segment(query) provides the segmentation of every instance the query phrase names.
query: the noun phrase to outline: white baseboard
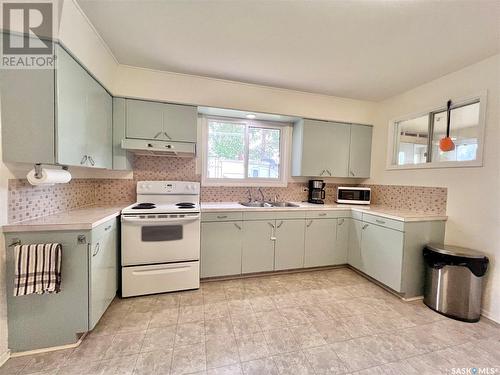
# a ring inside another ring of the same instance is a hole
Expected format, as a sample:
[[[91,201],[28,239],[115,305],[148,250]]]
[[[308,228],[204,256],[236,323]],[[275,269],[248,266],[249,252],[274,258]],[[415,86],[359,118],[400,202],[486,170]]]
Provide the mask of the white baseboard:
[[[490,312],[484,309],[481,310],[481,315],[486,318],[497,324],[500,324],[500,321],[496,318],[494,318],[492,317]]]
[[[43,353],[61,350],[74,348],[78,347],[86,336],[88,334],[84,333],[76,343],[66,345],[58,346],[51,347],[38,349],[27,351],[10,353],[11,358]]]
[[[7,350],[7,351],[1,354],[0,357],[0,367],[7,362],[7,361],[11,356],[10,350]]]

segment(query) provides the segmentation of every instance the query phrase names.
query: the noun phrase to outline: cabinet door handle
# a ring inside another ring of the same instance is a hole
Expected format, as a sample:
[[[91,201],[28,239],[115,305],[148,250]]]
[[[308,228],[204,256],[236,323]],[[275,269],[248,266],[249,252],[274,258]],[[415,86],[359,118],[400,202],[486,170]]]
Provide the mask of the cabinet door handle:
[[[365,230],[369,225],[370,224],[367,224],[363,225],[362,229]]]
[[[152,138],[156,138],[162,134],[161,130],[160,132],[159,132]]]
[[[109,231],[107,230],[111,229],[112,225],[108,225],[110,226],[105,227],[105,231]]]
[[[351,176],[355,176],[355,174],[351,169],[350,172],[349,172]]]
[[[80,164],[82,165],[87,161],[88,157],[87,155],[84,155],[81,160]]]
[[[327,173],[330,175],[328,176],[332,176],[332,174],[330,170],[327,170]]]
[[[242,228],[241,226],[236,223],[233,223],[235,227],[239,230],[243,229]]]
[[[163,133],[170,141],[172,139],[168,134],[167,132],[163,132]]]
[[[227,215],[219,215],[218,214],[217,219],[226,219],[227,217]]]
[[[95,249],[92,255],[92,257],[94,257],[99,253],[100,249],[100,243],[98,242],[95,247]]]
[[[95,164],[95,163],[92,157],[90,156],[88,156],[88,158],[92,166],[96,165]]]
[[[277,228],[279,228],[283,225],[284,221],[282,219],[279,224],[278,223]]]
[[[272,228],[274,229],[275,228],[274,224],[273,224],[269,222],[268,221],[268,225]]]
[[[375,221],[380,224],[385,224],[387,223],[383,220],[377,219]]]
[[[319,175],[319,176],[323,176],[326,172],[326,170],[322,170],[322,171]]]
[[[313,221],[314,220],[310,220],[309,223],[306,224],[306,227],[310,227],[312,225]]]
[[[342,219],[339,219],[338,225],[340,225],[340,226],[344,224],[345,219],[341,218]]]

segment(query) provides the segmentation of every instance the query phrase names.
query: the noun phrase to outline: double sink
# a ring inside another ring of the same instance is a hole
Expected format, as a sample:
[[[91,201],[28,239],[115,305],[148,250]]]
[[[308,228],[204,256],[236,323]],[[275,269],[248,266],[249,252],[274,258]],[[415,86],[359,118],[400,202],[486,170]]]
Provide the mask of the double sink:
[[[239,202],[240,205],[247,207],[262,207],[266,208],[281,207],[299,207],[299,205],[289,202],[277,202],[257,201],[253,201],[249,202]]]

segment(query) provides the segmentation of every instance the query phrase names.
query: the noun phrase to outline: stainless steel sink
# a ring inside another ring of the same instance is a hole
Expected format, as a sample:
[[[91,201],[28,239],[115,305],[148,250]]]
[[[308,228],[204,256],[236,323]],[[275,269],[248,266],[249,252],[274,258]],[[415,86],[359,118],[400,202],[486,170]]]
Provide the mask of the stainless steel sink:
[[[299,207],[299,205],[291,203],[292,202],[273,202],[270,204],[274,207]]]
[[[240,202],[239,204],[246,207],[264,207],[268,208],[277,207],[299,207],[298,205],[288,202],[267,202],[257,201],[254,201],[250,202]]]
[[[272,207],[270,203],[269,202],[253,201],[251,202],[240,202],[239,204],[244,206],[247,207]]]

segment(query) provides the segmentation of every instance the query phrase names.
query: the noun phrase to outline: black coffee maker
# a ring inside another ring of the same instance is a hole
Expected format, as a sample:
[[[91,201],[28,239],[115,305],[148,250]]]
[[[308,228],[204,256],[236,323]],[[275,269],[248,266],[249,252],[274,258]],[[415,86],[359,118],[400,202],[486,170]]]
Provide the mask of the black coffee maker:
[[[324,204],[325,194],[325,189],[324,189],[326,185],[323,180],[309,180],[309,184],[308,201],[310,203],[320,204]]]

